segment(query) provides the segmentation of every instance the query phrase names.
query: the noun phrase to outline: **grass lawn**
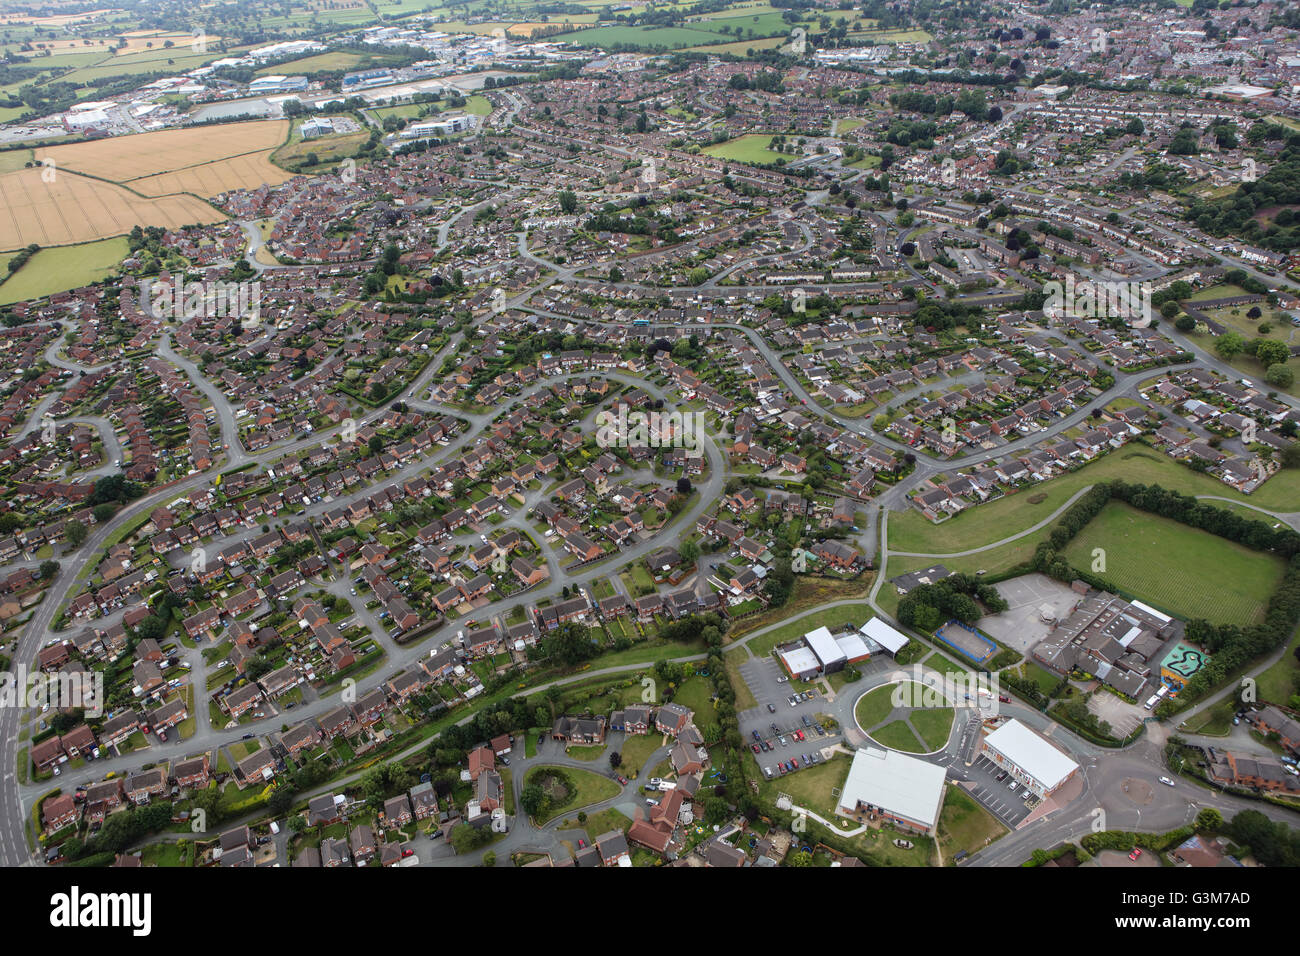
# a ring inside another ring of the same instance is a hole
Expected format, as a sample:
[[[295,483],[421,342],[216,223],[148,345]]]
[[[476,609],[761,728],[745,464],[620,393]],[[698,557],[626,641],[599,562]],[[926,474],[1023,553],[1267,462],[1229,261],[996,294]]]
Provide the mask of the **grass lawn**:
[[[631,825],[632,821],[618,810],[611,808],[589,816],[585,822],[579,822],[576,816],[565,819],[558,828],[559,830],[583,829],[592,840],[609,832],[616,830],[624,833]]]
[[[985,505],[971,508],[936,526],[914,509],[900,515],[889,516],[889,546],[891,550],[938,554],[962,551],[992,543],[1024,530],[1048,517],[1077,491],[1096,482],[1118,478],[1131,483],[1156,484],[1183,494],[1220,496],[1271,510],[1294,511],[1294,502],[1300,499],[1300,470],[1282,470],[1250,496],[1242,495],[1213,477],[1197,473],[1151,449],[1134,444],[1107,455],[1074,472],[1052,479]],[[895,575],[895,559],[891,558],[887,573]]]
[[[1226,737],[1232,730],[1232,721],[1236,708],[1234,697],[1230,697],[1198,713],[1179,729],[1191,733]]]
[[[141,860],[144,866],[173,867],[188,867],[193,865],[193,845],[187,841],[183,844],[175,842],[167,841],[148,844],[142,848]]]
[[[1258,694],[1260,700],[1285,705],[1293,694],[1300,693],[1300,663],[1295,656],[1295,651],[1300,645],[1300,628],[1292,638],[1281,660],[1261,674],[1258,679]]]
[[[757,706],[757,701],[741,673],[740,666],[748,658],[744,649],[738,649],[724,655],[724,661],[726,670],[736,697],[735,705],[737,710],[746,710]]]
[[[1024,679],[1030,679],[1034,681],[1040,691],[1045,694],[1049,694],[1056,686],[1060,682],[1060,678],[1050,673],[1040,666],[1030,661],[1024,661],[1019,665],[1009,668],[1004,672],[1010,672]]]
[[[834,819],[838,791],[847,777],[851,760],[847,756],[837,754],[832,760],[769,781],[765,780],[760,784],[760,794],[772,800],[781,792],[789,795],[794,804],[813,811],[830,820]]]
[[[855,706],[855,716],[860,727],[869,728],[875,726],[885,719],[893,710],[892,697],[898,685],[886,685],[875,689],[863,696]]]
[[[525,779],[525,785],[538,782],[551,796],[554,804],[543,818],[537,819],[536,824],[541,825],[558,816],[617,796],[620,789],[618,784],[611,779],[592,772],[570,767],[560,768],[541,766],[530,770]],[[552,770],[561,769],[572,785],[572,789],[567,788],[551,775]]]
[[[792,160],[798,156],[778,153],[768,147],[774,133],[751,133],[714,145],[705,147],[702,152],[721,159],[747,163],[764,164],[773,163],[780,159]]]
[[[971,672],[971,668],[967,665],[959,664],[943,654],[935,652],[924,660],[924,666],[941,673],[949,673],[966,674]]]
[[[712,685],[708,678],[695,676],[686,681],[678,688],[673,698],[674,702],[686,707],[694,712],[694,722],[707,741],[713,739],[712,730],[716,732],[717,722],[712,701]]]
[[[1105,550],[1105,577],[1144,600],[1182,618],[1201,618],[1222,623],[1254,623],[1262,618],[1263,610],[1282,573],[1282,560],[1168,519],[1113,501],[1068,545],[1064,557],[1076,568],[1091,568],[1096,548]]]
[[[955,713],[954,708],[923,708],[914,710],[910,714],[910,720],[916,732],[920,734],[927,747],[927,752],[941,749],[946,743],[951,730]]]
[[[39,297],[86,285],[107,277],[129,252],[127,239],[119,237],[75,245],[45,248],[34,254],[21,269],[0,286],[0,305]]]
[[[963,850],[970,854],[987,845],[1008,832],[1006,828],[980,806],[971,796],[958,786],[950,786],[947,790],[938,825],[938,840],[945,864],[952,865],[954,854]]]
[[[865,601],[860,604],[848,604],[805,615],[782,626],[754,638],[748,642],[751,651],[757,656],[766,656],[777,645],[801,638],[804,634],[821,626],[826,626],[834,632],[847,623],[859,627],[875,615]],[[808,609],[804,607],[782,615],[778,620]],[[768,616],[764,614],[746,620],[742,625]],[[768,620],[759,626],[771,626],[775,620]],[[739,635],[733,631],[728,636],[734,641]],[[748,626],[743,633],[752,632],[758,628]],[[789,605],[779,610],[787,611]]]
[[[567,749],[566,755],[575,759],[585,761],[592,762],[598,760],[604,755],[607,749],[606,745],[597,745],[595,746],[572,746]]]
[[[897,720],[871,733],[872,738],[884,746],[893,749],[910,753],[922,753],[930,750],[917,737],[911,728],[901,720]]]
[[[640,770],[646,762],[662,744],[662,735],[656,733],[643,735],[634,735],[627,738],[621,751],[622,761],[619,772],[630,779],[638,775]]]

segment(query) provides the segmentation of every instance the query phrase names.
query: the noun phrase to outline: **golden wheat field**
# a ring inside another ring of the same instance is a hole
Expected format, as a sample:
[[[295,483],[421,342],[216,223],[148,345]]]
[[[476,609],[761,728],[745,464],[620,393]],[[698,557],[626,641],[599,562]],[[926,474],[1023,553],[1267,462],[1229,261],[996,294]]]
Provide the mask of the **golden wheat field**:
[[[119,185],[56,170],[50,182],[45,181],[42,168],[30,168],[0,175],[0,249],[16,249],[35,242],[43,246],[72,244],[124,234],[136,225],[169,227],[221,221],[224,217],[218,210],[194,196],[183,194],[151,198],[137,195]]]
[[[159,196],[182,192],[187,192],[209,198],[230,190],[265,184],[277,185],[290,179],[294,175],[269,162],[270,149],[127,181],[132,189],[150,196]]]
[[[125,182],[188,168],[262,150],[271,150],[284,142],[288,132],[288,120],[267,120],[229,124],[172,129],[43,148],[35,151],[37,160],[52,159],[57,166],[118,182]],[[252,187],[262,184],[261,178],[237,184]]]

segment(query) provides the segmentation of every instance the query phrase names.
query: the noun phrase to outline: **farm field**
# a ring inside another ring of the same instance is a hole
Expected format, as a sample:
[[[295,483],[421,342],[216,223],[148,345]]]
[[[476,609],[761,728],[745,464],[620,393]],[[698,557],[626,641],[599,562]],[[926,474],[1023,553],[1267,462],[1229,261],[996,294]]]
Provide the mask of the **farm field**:
[[[321,71],[346,70],[353,70],[365,59],[359,54],[342,51],[330,51],[307,56],[303,58],[276,64],[258,69],[256,75],[310,74]]]
[[[687,52],[729,53],[741,56],[745,55],[748,50],[760,50],[773,49],[780,46],[788,41],[788,37],[784,35],[770,37],[749,39],[727,43],[703,44],[686,48]]]
[[[34,243],[44,246],[68,245],[125,234],[136,224],[172,228],[189,224],[218,222],[225,218],[219,211],[196,197],[181,195],[152,198],[138,195],[118,185],[69,173],[57,175],[52,183],[43,182],[41,168],[31,168],[0,175],[0,248],[15,249]]]
[[[288,120],[269,120],[222,125],[173,129],[39,149],[34,153],[37,160],[53,159],[59,167],[122,183],[192,167],[279,146],[288,134]]]
[[[1165,518],[1139,511],[1119,502],[1112,502],[1076,536],[1065,551],[1065,557],[1075,568],[1090,568],[1096,547],[1105,550],[1106,568],[1103,575],[1123,589],[1167,612],[1186,618],[1199,618],[1222,623],[1248,623],[1260,620],[1266,603],[1284,568],[1281,560]]]
[[[85,244],[41,249],[25,265],[0,287],[0,305],[35,298],[86,285],[107,277],[129,252],[126,238],[117,237]]]
[[[162,196],[180,193],[191,193],[211,199],[221,193],[258,184],[279,185],[295,175],[271,162],[268,151],[263,151],[229,158],[130,181],[131,188],[150,196]]]
[[[621,44],[672,49],[747,42],[776,37],[784,38],[789,36],[792,26],[781,19],[779,14],[774,12],[714,17],[671,27],[609,25],[589,28],[559,35],[553,39],[581,46]]]

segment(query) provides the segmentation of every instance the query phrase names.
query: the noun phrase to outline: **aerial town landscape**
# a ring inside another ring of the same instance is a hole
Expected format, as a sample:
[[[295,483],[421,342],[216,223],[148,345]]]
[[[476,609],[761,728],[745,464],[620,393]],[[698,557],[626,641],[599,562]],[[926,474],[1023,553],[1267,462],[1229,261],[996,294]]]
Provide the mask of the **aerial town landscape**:
[[[64,876],[108,869],[759,867],[1086,868],[1247,870],[1300,864],[1300,7],[1272,0],[281,0],[4,1],[0,14],[0,685],[0,864]]]

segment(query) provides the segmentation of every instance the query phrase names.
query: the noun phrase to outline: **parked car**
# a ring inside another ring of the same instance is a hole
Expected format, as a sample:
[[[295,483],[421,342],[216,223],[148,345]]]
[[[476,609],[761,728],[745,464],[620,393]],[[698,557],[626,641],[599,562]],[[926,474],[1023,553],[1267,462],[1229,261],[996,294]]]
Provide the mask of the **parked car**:
[[[1171,787],[1175,787],[1175,782],[1170,778],[1166,776],[1162,776],[1158,779],[1161,783]]]
[[[768,712],[773,713],[776,711],[775,705],[771,703],[767,703]]]
[[[1141,854],[1141,849],[1135,847],[1129,855],[1129,859],[1135,861],[1140,858]]]

